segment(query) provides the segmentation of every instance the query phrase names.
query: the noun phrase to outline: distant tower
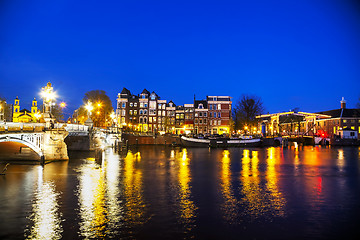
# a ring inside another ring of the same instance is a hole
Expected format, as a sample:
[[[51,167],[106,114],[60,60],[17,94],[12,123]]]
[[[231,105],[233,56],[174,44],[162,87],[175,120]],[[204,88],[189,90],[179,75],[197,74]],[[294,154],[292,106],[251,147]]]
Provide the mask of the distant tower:
[[[37,105],[37,101],[35,97],[33,101],[32,100],[31,114],[33,114],[33,115],[37,113],[37,108],[38,110]]]
[[[20,110],[19,100],[18,96],[17,96],[14,102],[14,106],[13,111],[14,115],[17,114],[19,114]]]
[[[343,96],[341,102],[340,100],[341,105],[341,109],[345,109],[346,107],[346,101]]]

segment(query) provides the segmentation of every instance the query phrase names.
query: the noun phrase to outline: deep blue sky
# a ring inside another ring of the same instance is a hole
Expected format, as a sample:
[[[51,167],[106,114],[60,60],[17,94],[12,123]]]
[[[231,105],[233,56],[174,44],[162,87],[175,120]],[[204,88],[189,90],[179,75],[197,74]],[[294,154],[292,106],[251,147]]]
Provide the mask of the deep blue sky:
[[[198,100],[210,95],[231,95],[234,102],[243,94],[253,94],[261,97],[267,112],[279,112],[298,107],[303,111],[313,112],[339,108],[341,97],[345,97],[349,108],[354,108],[360,96],[360,7],[355,1],[339,0],[296,0],[271,1],[267,0],[249,1],[195,1],[76,1],[72,0],[50,1],[1,0],[0,6],[0,94],[10,102],[19,95],[22,107],[28,107],[33,97],[39,98],[39,90],[50,80],[61,99],[68,103],[68,113],[80,106],[85,92],[98,89],[105,90],[115,105],[116,94],[124,87],[137,94],[145,88],[156,93],[163,99],[172,100],[177,104],[191,103],[195,93]]]

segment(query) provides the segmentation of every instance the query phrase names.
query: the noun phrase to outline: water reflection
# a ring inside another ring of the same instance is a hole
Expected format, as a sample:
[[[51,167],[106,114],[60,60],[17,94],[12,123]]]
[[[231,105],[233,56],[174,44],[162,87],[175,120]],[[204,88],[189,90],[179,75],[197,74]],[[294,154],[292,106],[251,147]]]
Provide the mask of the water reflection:
[[[278,184],[277,171],[275,168],[276,159],[275,157],[275,148],[272,147],[268,149],[267,168],[266,174],[267,184],[266,184],[269,194],[269,199],[268,201],[270,205],[271,206],[269,210],[271,211],[274,216],[284,216],[285,210],[285,198],[284,198],[282,193],[278,190]],[[276,148],[277,150],[281,150],[278,148]]]
[[[243,150],[241,180],[243,185],[241,189],[244,196],[243,201],[246,209],[246,213],[253,219],[261,217],[267,217],[284,216],[285,200],[278,188],[278,181],[276,173],[275,164],[276,160],[275,155],[275,148],[269,148],[267,151],[267,157],[266,161],[267,167],[265,174],[265,186],[262,182],[261,176],[258,169],[259,164],[258,151]]]
[[[225,220],[229,223],[233,223],[236,219],[238,214],[237,201],[234,195],[232,186],[231,181],[230,158],[229,154],[230,154],[228,150],[224,150],[222,154],[221,163],[221,173],[220,177],[221,183],[221,192],[224,199],[224,202],[221,207]]]
[[[127,155],[124,159],[124,185],[125,207],[125,223],[132,225],[140,224],[144,222],[145,207],[146,207],[144,199],[143,194],[142,172],[140,168],[136,168],[136,164],[141,161],[141,156],[140,152],[134,153],[130,150]]]
[[[108,228],[112,234],[116,234],[121,225],[121,221],[123,217],[123,212],[122,201],[119,199],[120,195],[119,187],[120,181],[119,182],[120,176],[120,170],[119,157],[113,151],[109,151],[106,157],[106,161],[103,162],[103,168],[105,169],[106,181],[106,194],[107,204],[108,220],[109,218],[108,224]]]
[[[194,203],[191,199],[191,188],[190,186],[191,178],[189,166],[190,160],[188,156],[187,149],[182,149],[176,160],[177,160],[178,170],[178,183],[179,189],[178,198],[180,214],[181,221],[186,224],[186,228],[189,232],[194,226],[196,211],[197,208]]]
[[[79,195],[80,219],[81,217],[80,226],[80,233],[82,237],[89,238],[100,238],[105,236],[105,228],[107,220],[106,216],[107,214],[107,210],[105,206],[105,193],[104,174],[102,170],[95,162],[90,162],[92,163],[82,165],[79,170],[80,174],[79,179],[79,187],[78,191]]]
[[[260,178],[258,172],[258,157],[257,153],[252,155],[254,160],[250,159],[250,151],[245,149],[243,152],[242,165],[241,180],[243,185],[242,192],[244,196],[243,201],[245,205],[246,210],[245,212],[254,218],[258,217],[260,215],[264,212],[265,208],[265,203],[263,193],[259,185],[260,183]]]
[[[59,194],[55,190],[55,183],[51,181],[44,181],[43,176],[43,169],[42,165],[37,167],[38,175],[37,184],[37,188],[34,194],[35,195],[35,199],[32,206],[33,212],[29,219],[33,222],[33,226],[25,231],[25,235],[27,239],[61,239],[63,230],[61,223],[62,222],[61,215],[59,211],[59,206],[58,202],[59,198]]]

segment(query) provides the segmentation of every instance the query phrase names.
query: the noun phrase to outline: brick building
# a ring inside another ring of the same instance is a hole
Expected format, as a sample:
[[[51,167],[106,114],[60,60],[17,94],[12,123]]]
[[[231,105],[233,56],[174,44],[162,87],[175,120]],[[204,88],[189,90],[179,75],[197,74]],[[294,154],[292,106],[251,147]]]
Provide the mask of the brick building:
[[[178,134],[191,133],[202,133],[221,134],[230,132],[231,100],[231,96],[209,96],[204,100],[194,100],[194,103],[178,106],[172,101],[163,100],[154,92],[150,93],[148,90],[144,89],[140,95],[133,95],[128,89],[125,88],[118,94],[116,114],[118,125],[121,127],[143,132],[165,132]]]

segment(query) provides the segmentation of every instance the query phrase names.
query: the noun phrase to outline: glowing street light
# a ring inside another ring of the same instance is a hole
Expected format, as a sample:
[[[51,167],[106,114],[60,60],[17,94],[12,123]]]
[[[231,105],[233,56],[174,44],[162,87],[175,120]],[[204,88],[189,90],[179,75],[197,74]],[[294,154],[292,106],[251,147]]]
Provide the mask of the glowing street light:
[[[91,111],[93,110],[93,107],[90,101],[85,105],[85,108],[88,112],[89,115],[91,115]]]
[[[60,105],[61,108],[65,108],[66,107],[66,103],[65,102],[61,102]]]

